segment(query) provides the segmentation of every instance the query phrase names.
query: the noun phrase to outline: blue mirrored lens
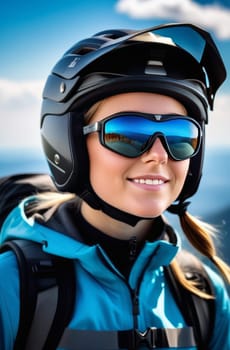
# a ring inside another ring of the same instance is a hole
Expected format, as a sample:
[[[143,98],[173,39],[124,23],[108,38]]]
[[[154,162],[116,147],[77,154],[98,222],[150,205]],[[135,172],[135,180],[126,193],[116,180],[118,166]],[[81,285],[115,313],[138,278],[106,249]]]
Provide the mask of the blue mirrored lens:
[[[107,120],[104,125],[104,135],[103,144],[108,148],[122,155],[129,157],[137,157],[146,151],[152,144],[154,136],[157,137],[163,138],[167,148],[172,158],[179,160],[185,159],[191,157],[196,151],[199,144],[199,130],[196,124],[189,120],[185,119],[177,119],[156,121],[136,116],[120,116],[122,117],[117,117]]]

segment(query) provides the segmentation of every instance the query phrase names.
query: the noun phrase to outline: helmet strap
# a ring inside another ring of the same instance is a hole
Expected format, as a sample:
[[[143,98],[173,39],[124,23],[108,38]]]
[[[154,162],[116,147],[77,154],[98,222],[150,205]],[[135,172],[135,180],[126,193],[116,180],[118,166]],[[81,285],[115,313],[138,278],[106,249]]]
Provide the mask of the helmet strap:
[[[169,207],[168,207],[167,211],[171,212],[170,213],[178,215],[180,217],[182,217],[187,211],[187,209],[191,202],[189,201],[180,200],[178,204],[173,204]]]
[[[147,218],[140,217],[121,210],[107,203],[100,198],[94,191],[91,187],[87,188],[80,196],[84,201],[94,209],[103,211],[106,214],[114,219],[125,223],[129,225],[134,227],[139,221],[145,219],[146,221]]]

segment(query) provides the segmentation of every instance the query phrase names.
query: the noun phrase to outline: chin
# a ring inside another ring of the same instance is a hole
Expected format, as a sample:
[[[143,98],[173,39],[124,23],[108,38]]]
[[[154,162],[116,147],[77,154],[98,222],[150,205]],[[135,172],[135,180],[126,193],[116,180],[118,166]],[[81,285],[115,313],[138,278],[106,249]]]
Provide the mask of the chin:
[[[160,209],[155,209],[154,207],[154,209],[150,211],[151,210],[145,210],[145,212],[142,208],[142,210],[130,210],[128,211],[129,213],[138,217],[140,217],[144,219],[152,219],[159,216],[163,214],[163,212],[168,208]],[[127,210],[126,211],[127,213]]]
[[[158,202],[156,203],[150,203],[147,205],[139,205],[135,208],[134,206],[130,206],[128,210],[124,210],[136,216],[146,218],[146,219],[153,218],[157,217],[163,214],[168,207],[169,207],[171,203],[162,203],[162,204]]]

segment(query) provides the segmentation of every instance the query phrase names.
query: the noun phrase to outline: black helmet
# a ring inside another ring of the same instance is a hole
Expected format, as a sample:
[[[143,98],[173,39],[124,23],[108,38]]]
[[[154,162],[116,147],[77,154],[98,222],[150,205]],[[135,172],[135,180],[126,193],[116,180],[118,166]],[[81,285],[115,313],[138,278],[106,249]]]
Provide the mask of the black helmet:
[[[82,197],[90,188],[89,180],[88,157],[83,132],[84,114],[92,104],[106,97],[125,92],[153,92],[165,94],[181,101],[187,110],[189,115],[198,121],[204,133],[204,124],[208,122],[208,107],[213,108],[215,93],[226,77],[225,68],[217,48],[209,34],[200,28],[190,24],[168,24],[137,31],[133,30],[106,30],[77,43],[68,50],[54,67],[47,81],[44,89],[41,119],[41,131],[43,147],[55,184],[59,190],[74,192]],[[204,148],[204,138],[197,156],[191,157],[189,174],[178,200],[183,201],[194,194],[197,189],[201,178]]]

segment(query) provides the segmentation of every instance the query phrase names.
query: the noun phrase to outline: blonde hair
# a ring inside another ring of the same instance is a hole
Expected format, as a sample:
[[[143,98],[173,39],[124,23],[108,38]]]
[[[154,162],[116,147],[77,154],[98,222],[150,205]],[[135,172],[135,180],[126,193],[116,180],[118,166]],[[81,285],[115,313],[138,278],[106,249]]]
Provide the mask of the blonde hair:
[[[230,283],[230,267],[219,257],[217,255],[216,249],[213,238],[216,236],[217,231],[212,225],[208,224],[193,216],[186,211],[184,214],[180,216],[180,223],[184,233],[191,244],[201,255],[207,258],[214,264],[228,284]],[[171,264],[173,270],[176,277],[181,284],[187,289],[201,297],[208,299],[212,297],[212,296],[197,289],[195,284],[185,278],[184,274],[181,270],[175,258]]]
[[[87,125],[90,121],[90,120],[95,113],[96,113],[100,106],[103,102],[103,100],[101,100],[97,102],[92,105],[87,111],[84,116],[85,125],[86,123]]]

